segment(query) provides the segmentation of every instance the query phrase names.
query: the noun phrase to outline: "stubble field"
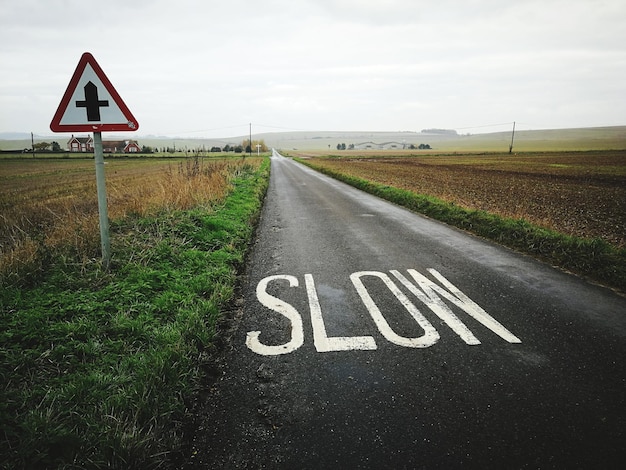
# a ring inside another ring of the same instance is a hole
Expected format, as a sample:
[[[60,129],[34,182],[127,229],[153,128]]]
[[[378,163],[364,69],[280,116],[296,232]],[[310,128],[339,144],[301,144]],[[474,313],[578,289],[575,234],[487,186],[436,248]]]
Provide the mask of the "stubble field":
[[[87,262],[99,256],[100,241],[94,160],[88,159],[41,159],[0,160],[0,274],[0,282],[9,282],[21,278],[28,278],[30,274],[39,270],[47,257],[69,256],[82,262]],[[114,221],[166,210],[184,210],[200,205],[209,206],[223,198],[229,187],[229,181],[243,163],[260,164],[258,159],[153,159],[110,159],[105,162],[105,168],[109,218]]]
[[[521,219],[565,234],[586,238],[600,238],[619,248],[626,248],[626,150],[613,151],[528,153],[520,154],[450,155],[390,156],[370,155],[344,155],[336,157],[307,156],[314,165],[379,183],[437,197],[469,209],[482,210],[506,217]]]

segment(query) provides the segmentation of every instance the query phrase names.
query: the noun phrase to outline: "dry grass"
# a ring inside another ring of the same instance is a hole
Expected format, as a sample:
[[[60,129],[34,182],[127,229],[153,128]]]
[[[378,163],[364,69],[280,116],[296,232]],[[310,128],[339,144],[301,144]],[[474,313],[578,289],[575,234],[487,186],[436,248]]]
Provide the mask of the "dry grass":
[[[69,255],[83,261],[99,257],[99,232],[94,161],[36,160],[0,160],[0,281],[8,281],[25,277],[39,270],[48,257]],[[213,160],[191,159],[180,161],[147,159],[143,160],[108,160],[105,167],[109,217],[113,221],[132,216],[144,216],[162,210],[182,210],[201,205],[209,206],[223,199],[229,189],[229,182],[244,160]],[[259,164],[255,159],[245,159],[246,164]]]

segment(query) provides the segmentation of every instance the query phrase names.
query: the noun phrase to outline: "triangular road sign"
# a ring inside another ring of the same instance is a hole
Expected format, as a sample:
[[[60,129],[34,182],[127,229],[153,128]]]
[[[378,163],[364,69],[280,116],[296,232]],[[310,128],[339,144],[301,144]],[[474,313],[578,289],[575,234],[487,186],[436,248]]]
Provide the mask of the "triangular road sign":
[[[113,131],[136,131],[139,125],[92,55],[86,52],[82,56],[50,125],[52,132],[90,132]]]

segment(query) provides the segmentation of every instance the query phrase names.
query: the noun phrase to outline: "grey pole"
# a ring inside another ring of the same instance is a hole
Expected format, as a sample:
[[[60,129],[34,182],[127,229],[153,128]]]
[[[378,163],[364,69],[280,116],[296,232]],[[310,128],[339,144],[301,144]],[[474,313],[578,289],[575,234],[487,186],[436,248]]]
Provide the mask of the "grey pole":
[[[512,152],[514,138],[515,128],[515,120],[513,123],[513,129],[512,134],[511,141],[509,149],[509,154],[513,153]]]
[[[103,152],[103,148],[101,132],[94,132],[94,150],[98,198],[99,220],[102,252],[103,268],[108,271],[111,257],[108,214],[106,190]]]

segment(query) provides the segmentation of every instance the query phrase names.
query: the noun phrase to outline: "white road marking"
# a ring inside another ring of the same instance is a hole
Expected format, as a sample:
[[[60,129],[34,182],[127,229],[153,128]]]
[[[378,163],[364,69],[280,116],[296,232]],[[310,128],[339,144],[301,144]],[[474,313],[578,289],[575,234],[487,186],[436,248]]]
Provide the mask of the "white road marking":
[[[364,271],[351,274],[350,278],[358,294],[383,337],[392,343],[401,346],[415,348],[424,348],[432,346],[440,339],[440,335],[434,327],[404,293],[396,285],[387,274],[375,271]],[[444,303],[444,299],[456,306],[497,335],[509,343],[521,343],[520,339],[513,334],[435,269],[428,269],[429,273],[441,283],[442,287],[413,269],[408,269],[408,273],[414,282],[396,270],[389,271],[400,283],[459,336],[467,345],[479,345],[480,341],[448,306]],[[294,306],[266,292],[269,284],[274,281],[287,281],[290,287],[299,287],[299,281],[295,276],[285,275],[274,275],[260,280],[256,290],[257,298],[262,305],[284,316],[291,323],[291,338],[287,343],[279,345],[267,345],[260,342],[260,331],[251,331],[246,334],[246,345],[254,352],[261,355],[277,355],[290,353],[301,347],[304,343],[303,318]],[[304,276],[310,312],[314,346],[318,352],[361,350],[377,350],[376,340],[371,336],[339,337],[328,337],[314,280],[310,273]],[[422,336],[411,338],[404,337],[393,330],[362,281],[366,276],[380,279],[399,301],[424,332]]]
[[[271,295],[266,292],[267,286],[272,280],[287,280],[290,287],[298,287],[299,283],[297,277],[286,275],[275,275],[263,279],[257,286],[256,292],[259,302],[266,307],[279,313],[286,317],[291,323],[291,341],[282,345],[274,345],[270,346],[262,344],[259,340],[260,331],[252,331],[247,333],[246,342],[248,348],[260,355],[277,355],[290,353],[301,347],[304,342],[304,336],[302,319],[299,313],[293,306],[286,302]]]
[[[480,323],[502,338],[510,343],[521,343],[521,340],[514,335],[501,324],[442,275],[436,270],[431,268],[427,270],[451,292],[449,293],[435,283],[430,281],[413,269],[408,270],[409,274],[419,283],[418,279],[422,278],[424,287],[427,285],[463,310]]]
[[[411,302],[397,287],[386,274],[373,271],[351,273],[350,277],[358,293],[381,333],[388,341],[401,346],[417,348],[423,348],[431,346],[437,342],[440,337],[438,333],[432,325]],[[360,279],[366,276],[379,277],[389,289],[403,305],[424,331],[422,336],[414,338],[407,338],[399,335],[393,331]]]
[[[417,273],[420,277],[418,278],[409,270],[421,289],[421,290],[400,273],[392,269],[391,274],[397,278],[406,288],[422,302],[442,320],[459,336],[469,345],[476,345],[481,343],[467,327],[434,292],[430,287],[428,279],[425,278]]]
[[[377,347],[374,338],[370,336],[342,337],[328,337],[322,315],[322,313],[312,274],[305,274],[305,282],[309,301],[311,320],[313,330],[314,344],[318,352],[342,351],[353,350],[375,350]]]

